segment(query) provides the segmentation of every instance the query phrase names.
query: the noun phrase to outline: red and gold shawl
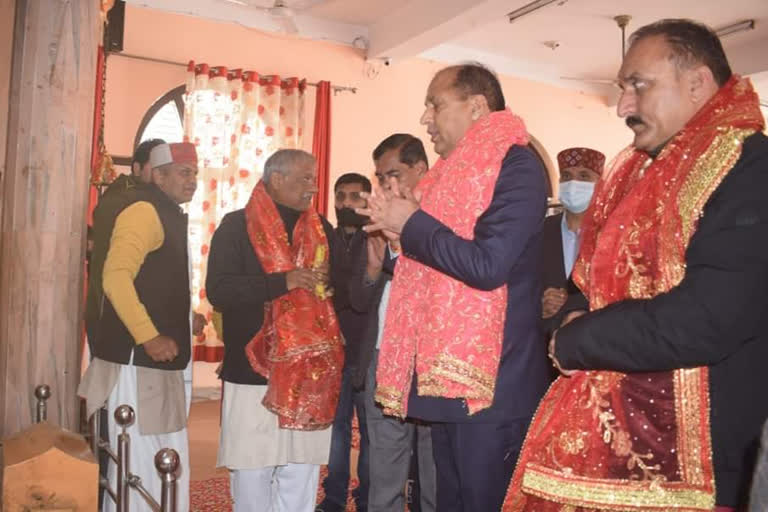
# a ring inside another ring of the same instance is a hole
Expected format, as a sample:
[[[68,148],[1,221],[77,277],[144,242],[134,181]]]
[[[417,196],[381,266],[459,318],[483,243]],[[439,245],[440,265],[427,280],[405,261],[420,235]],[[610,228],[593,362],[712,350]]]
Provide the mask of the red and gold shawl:
[[[264,305],[264,323],[259,331],[246,347],[246,354],[253,369],[269,379],[267,392],[262,403],[269,410],[278,415],[280,428],[302,430],[315,430],[327,428],[334,420],[339,393],[344,354],[338,322],[330,298],[321,299],[315,294],[300,287]],[[247,229],[250,241],[260,262],[266,273],[286,272],[299,268],[312,268],[316,263],[316,255],[322,255],[323,263],[328,262],[328,243],[320,216],[311,208],[302,213],[293,230],[292,244],[289,243],[284,224],[274,203],[267,193],[262,181],[256,185],[245,209]]]
[[[417,388],[420,395],[466,399],[470,415],[490,406],[493,400],[504,330],[504,323],[507,300],[506,285],[491,291],[481,291],[401,254],[395,272],[379,357],[376,400],[382,404],[386,413],[401,417],[407,414],[408,398],[414,370],[418,377]],[[473,124],[447,159],[440,159],[418,185],[423,192],[420,208],[451,229],[460,237],[472,240],[477,219],[489,206],[504,157],[512,144],[525,145],[529,139],[522,120],[509,111],[498,111],[485,116]]]
[[[654,373],[627,374],[605,371],[582,371],[569,378],[559,378],[545,395],[534,417],[502,511],[572,512],[597,510],[646,511],[711,511],[715,505],[715,489],[710,436],[708,368],[704,367]],[[685,251],[708,199],[740,157],[743,141],[764,126],[757,98],[748,80],[733,77],[652,160],[645,152],[629,148],[618,154],[605,181],[598,185],[592,205],[585,218],[580,256],[574,268],[574,279],[588,297],[591,311],[624,299],[648,299],[671,290],[685,277]]]

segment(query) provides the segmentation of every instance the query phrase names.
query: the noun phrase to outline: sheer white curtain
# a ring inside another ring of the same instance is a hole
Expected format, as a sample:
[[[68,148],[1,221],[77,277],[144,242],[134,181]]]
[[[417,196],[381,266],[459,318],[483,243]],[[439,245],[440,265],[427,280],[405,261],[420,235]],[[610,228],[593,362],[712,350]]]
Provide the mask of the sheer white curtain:
[[[211,237],[222,218],[228,212],[244,207],[253,188],[260,178],[265,160],[279,148],[301,148],[304,123],[304,96],[306,81],[295,78],[282,79],[277,76],[262,76],[252,71],[233,70],[189,62],[185,101],[184,138],[196,145],[199,163],[198,190],[189,206],[190,241],[192,265],[193,309],[206,316],[209,322],[202,335],[195,340],[193,355],[195,360],[213,362],[221,360],[223,356],[223,345],[215,329],[219,319],[214,317],[212,309],[206,298],[205,285],[207,258]]]

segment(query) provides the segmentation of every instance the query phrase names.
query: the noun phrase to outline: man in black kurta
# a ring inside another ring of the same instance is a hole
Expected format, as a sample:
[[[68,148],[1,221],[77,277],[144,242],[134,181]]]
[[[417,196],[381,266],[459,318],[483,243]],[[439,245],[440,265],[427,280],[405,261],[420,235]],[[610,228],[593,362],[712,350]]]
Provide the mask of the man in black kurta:
[[[327,463],[330,441],[330,428],[314,431],[279,429],[276,415],[260,405],[268,384],[266,377],[253,371],[246,356],[245,348],[261,328],[264,321],[264,305],[299,287],[312,290],[319,281],[310,269],[299,268],[285,273],[265,273],[247,233],[245,210],[240,209],[226,215],[212,238],[206,283],[207,298],[222,315],[224,356],[220,377],[224,382],[224,392],[218,465],[230,469],[234,512],[260,510],[272,503],[277,507],[263,510],[308,512],[313,510],[319,475],[319,465]],[[307,153],[296,150],[280,150],[265,163],[263,182],[282,185],[266,188],[282,220],[290,244],[295,226],[317,189],[315,159]],[[324,230],[333,254],[333,228],[322,218]]]

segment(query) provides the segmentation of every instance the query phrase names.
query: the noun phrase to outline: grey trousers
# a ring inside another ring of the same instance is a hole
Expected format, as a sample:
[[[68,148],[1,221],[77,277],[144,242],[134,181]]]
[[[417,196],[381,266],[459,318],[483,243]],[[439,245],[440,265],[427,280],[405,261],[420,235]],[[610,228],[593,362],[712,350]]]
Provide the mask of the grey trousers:
[[[764,425],[763,429],[760,454],[757,466],[754,474],[749,508],[750,512],[765,512],[768,508],[768,420]]]
[[[417,441],[420,493],[420,512],[436,512],[436,476],[432,448],[430,427],[383,415],[380,407],[375,404],[374,397],[376,386],[375,376],[378,359],[378,350],[375,351],[367,376],[365,395],[365,406],[370,447],[369,454],[369,479],[368,512],[403,512],[405,508],[405,488],[408,478],[414,435],[418,436]]]

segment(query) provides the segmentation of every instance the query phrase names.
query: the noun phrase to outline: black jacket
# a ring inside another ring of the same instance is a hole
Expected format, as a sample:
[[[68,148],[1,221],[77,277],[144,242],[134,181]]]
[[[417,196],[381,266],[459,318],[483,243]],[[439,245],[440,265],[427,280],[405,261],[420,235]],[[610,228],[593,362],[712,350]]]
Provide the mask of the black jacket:
[[[768,138],[759,132],[745,141],[741,158],[710,198],[686,252],[686,275],[677,287],[652,299],[623,301],[576,319],[557,333],[556,356],[565,369],[600,369],[627,372],[651,372],[709,365],[711,430],[718,506],[742,506],[746,502],[762,424],[768,415],[768,399],[765,395],[768,384],[768,333],[762,321],[768,316],[768,201],[765,196],[768,189]]]
[[[94,213],[94,245],[86,311],[86,323],[90,347],[94,356],[104,360],[128,365],[133,352],[133,365],[168,370],[184,369],[189,362],[191,349],[190,316],[190,299],[187,242],[187,216],[180,207],[156,186],[139,182],[130,177],[119,177],[105,192]],[[155,362],[146,353],[142,345],[137,345],[103,291],[103,268],[110,245],[111,236],[117,217],[129,206],[140,201],[150,202],[155,209],[162,225],[164,237],[162,246],[148,254],[134,279],[134,284],[138,297],[160,334],[168,336],[175,340],[179,349],[179,355],[171,362]]]
[[[240,209],[226,215],[214,234],[209,255],[206,283],[206,292],[208,300],[222,315],[224,354],[220,378],[225,381],[240,384],[259,385],[267,383],[268,379],[252,370],[245,354],[245,347],[262,327],[265,303],[273,300],[288,292],[284,273],[266,274],[250,242],[247,231],[244,210]],[[302,213],[277,204],[278,211],[285,225],[290,243],[294,227]],[[333,229],[326,220],[322,219],[325,232],[329,242],[331,267],[333,268]]]
[[[333,258],[334,263],[332,280],[335,284],[333,300],[334,306],[345,342],[345,365],[349,365],[350,361],[359,350],[359,346],[367,324],[367,314],[356,310],[353,306],[351,291],[354,277],[361,265],[365,265],[367,235],[361,228],[352,234],[347,234],[342,228],[337,228],[334,232],[335,240],[332,246],[334,251]]]
[[[544,218],[542,231],[542,240],[541,247],[542,251],[541,260],[541,271],[542,285],[543,289],[552,288],[564,288],[568,280],[565,271],[562,240],[561,225],[564,213],[561,213]]]
[[[554,315],[547,319],[542,319],[542,329],[546,343],[548,342],[553,331],[558,328],[567,312],[574,309],[582,309],[586,306],[580,291],[573,281],[565,273],[565,266],[563,253],[562,230],[561,225],[564,213],[560,213],[545,218],[542,230],[542,239],[541,272],[542,292],[548,288],[564,288],[568,294],[568,299],[561,309]]]

